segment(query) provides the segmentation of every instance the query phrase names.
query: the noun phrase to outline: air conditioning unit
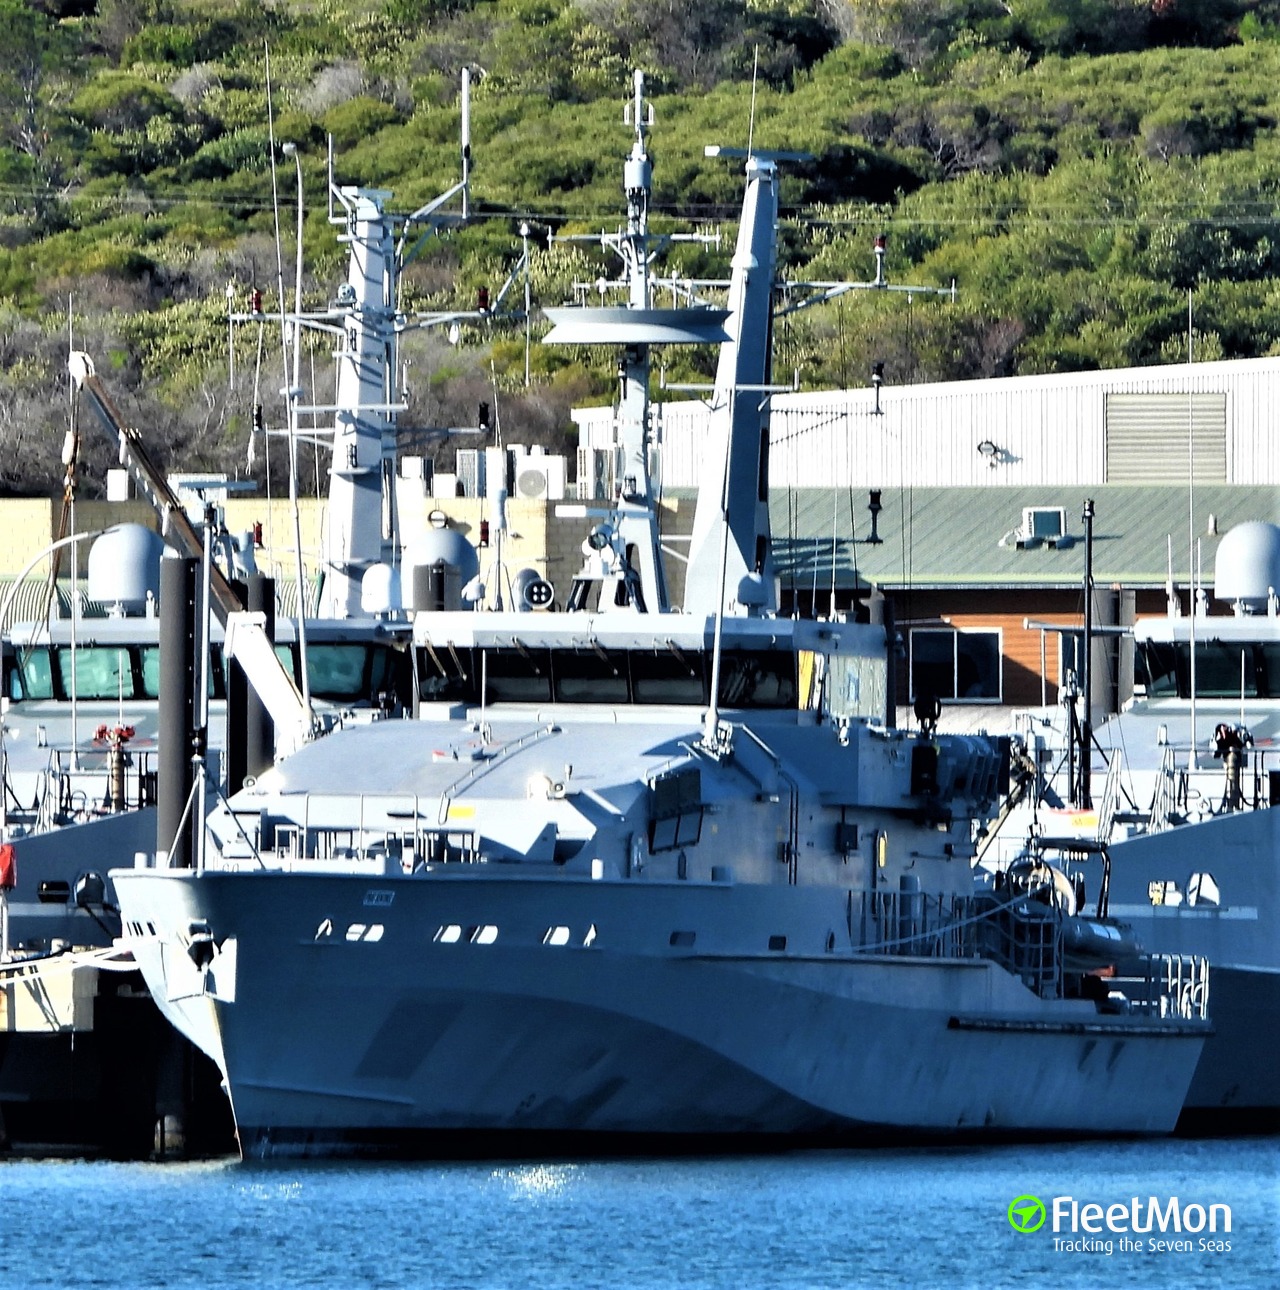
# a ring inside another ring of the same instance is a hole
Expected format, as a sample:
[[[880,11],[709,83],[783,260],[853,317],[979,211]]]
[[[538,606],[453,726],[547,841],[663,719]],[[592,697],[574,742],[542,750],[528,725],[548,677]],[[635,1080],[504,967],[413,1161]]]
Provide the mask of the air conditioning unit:
[[[516,464],[514,474],[514,495],[521,499],[549,501],[562,500],[565,494],[566,460],[563,456],[540,455],[529,455],[521,458]]]
[[[608,500],[612,494],[612,477],[613,449],[607,448],[580,446],[577,450],[577,497],[579,501]]]
[[[484,449],[459,448],[456,453],[456,464],[455,468],[457,480],[461,487],[463,496],[472,498],[484,496],[486,480]]]
[[[1045,507],[1023,507],[1022,522],[1017,534],[1017,546],[1021,548],[1035,547],[1044,544],[1056,547],[1068,541],[1065,528],[1065,512],[1063,508]]]

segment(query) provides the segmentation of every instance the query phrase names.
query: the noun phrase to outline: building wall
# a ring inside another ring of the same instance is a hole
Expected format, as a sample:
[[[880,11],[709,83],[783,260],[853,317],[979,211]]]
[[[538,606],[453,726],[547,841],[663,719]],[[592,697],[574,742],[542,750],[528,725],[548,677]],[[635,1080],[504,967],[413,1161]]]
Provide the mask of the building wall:
[[[1060,697],[1059,634],[1028,625],[1028,621],[1081,629],[1083,622],[1083,596],[1081,591],[973,591],[962,589],[933,589],[893,593],[895,620],[905,645],[912,628],[952,627],[957,630],[999,631],[1000,635],[1002,684],[1000,704],[991,706],[1033,707],[1058,704]],[[1130,696],[1132,676],[1132,648],[1114,636],[1097,640],[1093,660],[1095,709],[1113,710]],[[1162,591],[1138,591],[1131,607],[1120,603],[1116,588],[1098,590],[1094,620],[1099,627],[1129,620],[1132,613],[1147,617],[1165,610]],[[910,702],[909,649],[898,663],[898,692],[900,704]]]
[[[1058,672],[1055,639],[1045,640],[1046,666],[1042,675],[1041,658],[1041,632],[1023,626],[1031,612],[1038,619],[1070,625],[1080,621],[1080,597],[1078,593],[1044,592],[1032,597],[1010,592],[971,592],[940,590],[898,592],[893,596],[895,619],[905,647],[898,669],[898,692],[901,703],[911,700],[909,638],[913,629],[931,629],[949,626],[957,630],[999,631],[1002,662],[1001,701],[1004,705],[1029,706],[1057,703]]]
[[[881,388],[879,399],[871,388],[774,396],[770,463],[773,487],[864,486],[1094,485],[1107,482],[1107,398],[1109,394],[1222,394],[1226,399],[1226,483],[1280,483],[1280,437],[1273,433],[1273,409],[1280,404],[1280,358],[1263,359]],[[700,477],[699,447],[705,440],[708,409],[700,400],[659,404],[654,412],[664,487],[695,487]],[[612,432],[612,409],[593,408],[575,411],[582,446],[606,447]],[[1187,457],[1186,437],[1172,430],[1166,456],[1180,465]],[[977,445],[991,445],[985,456]]]

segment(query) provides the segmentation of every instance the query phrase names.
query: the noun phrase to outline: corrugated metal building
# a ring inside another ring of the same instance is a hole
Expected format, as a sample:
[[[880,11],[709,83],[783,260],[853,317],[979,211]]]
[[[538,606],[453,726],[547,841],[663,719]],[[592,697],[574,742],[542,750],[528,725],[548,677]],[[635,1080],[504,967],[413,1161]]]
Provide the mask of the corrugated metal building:
[[[1275,358],[867,389],[773,396],[771,477],[774,487],[843,486],[889,487],[1082,485],[1186,482],[1193,471],[1197,483],[1280,484],[1280,437],[1271,432],[1280,389],[1280,359]],[[663,487],[696,487],[708,411],[700,400],[658,404],[654,417]],[[612,409],[591,407],[574,413],[580,432],[579,480],[593,473],[598,488],[608,467],[600,453],[612,442]]]
[[[1185,611],[1192,577],[1211,597],[1218,542],[1232,527],[1253,519],[1280,524],[1280,491],[1271,485],[1084,485],[1068,484],[1004,488],[890,487],[875,491],[876,512],[871,512],[871,490],[855,487],[772,490],[770,510],[781,604],[807,617],[849,610],[874,587],[890,598],[905,647],[899,675],[899,695],[913,696],[922,676],[944,702],[1019,707],[1055,702],[1067,671],[1079,672],[1078,638],[1028,625],[1028,619],[1077,629],[1083,621],[1085,554],[1084,501],[1093,500],[1093,574],[1096,621],[1118,625],[1165,611],[1170,587]],[[1095,701],[1101,713],[1127,698],[1132,676],[1132,650],[1114,639],[1096,646]],[[1025,524],[1027,510],[1060,515],[1061,525],[1053,538],[1035,537]]]

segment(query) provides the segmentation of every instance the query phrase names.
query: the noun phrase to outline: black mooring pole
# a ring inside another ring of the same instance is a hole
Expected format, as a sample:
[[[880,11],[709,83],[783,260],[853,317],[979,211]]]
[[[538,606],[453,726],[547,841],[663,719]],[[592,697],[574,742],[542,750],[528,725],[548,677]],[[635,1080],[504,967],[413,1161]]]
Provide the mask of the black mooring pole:
[[[192,788],[191,740],[196,721],[196,611],[197,561],[185,558],[167,558],[161,561],[160,616],[160,689],[158,713],[159,743],[157,754],[157,852],[168,852],[170,867],[187,867],[193,862],[189,842],[193,830],[178,831]]]
[[[256,778],[273,765],[275,758],[275,732],[274,723],[257,692],[248,686],[246,697],[246,774]],[[264,614],[264,630],[269,640],[275,642],[275,582],[274,578],[255,573],[249,576],[247,609]]]
[[[1092,690],[1093,604],[1094,593],[1092,561],[1093,557],[1093,537],[1094,501],[1090,498],[1084,502],[1083,519],[1085,527],[1084,622],[1084,633],[1081,689],[1083,702],[1081,726],[1079,781],[1080,785],[1079,806],[1084,809],[1091,809],[1091,792],[1092,726],[1091,716]]]

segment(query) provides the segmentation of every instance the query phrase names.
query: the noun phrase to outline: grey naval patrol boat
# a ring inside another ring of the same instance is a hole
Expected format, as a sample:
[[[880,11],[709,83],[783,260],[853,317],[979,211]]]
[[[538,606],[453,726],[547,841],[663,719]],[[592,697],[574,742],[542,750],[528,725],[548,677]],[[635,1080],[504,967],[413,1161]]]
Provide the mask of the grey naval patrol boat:
[[[1040,713],[1026,725],[1027,745],[1042,765],[1062,761],[1064,773],[1052,779],[1036,808],[1011,817],[996,850],[1002,865],[1017,860],[1030,830],[1035,850],[1054,852],[1092,891],[1106,887],[1110,915],[1126,924],[1147,950],[1208,958],[1213,966],[1213,1037],[1206,1043],[1179,1125],[1185,1128],[1255,1132],[1280,1130],[1280,1069],[1273,1038],[1280,1028],[1280,745],[1280,526],[1251,520],[1227,531],[1217,545],[1212,602],[1197,595],[1195,616],[1179,612],[1139,619],[1133,626],[1136,693],[1120,712],[1094,730],[1090,758],[1098,790],[1085,803],[1068,790],[1066,768],[1083,764],[1078,747],[1069,757],[1065,724]]]
[[[625,307],[553,311],[550,342],[620,345],[619,497],[589,533],[567,613],[427,611],[414,619],[418,719],[340,730],[306,744],[210,814],[204,853],[190,869],[150,866],[114,872],[126,938],[160,1007],[223,1071],[244,1155],[511,1151],[528,1139],[582,1148],[850,1136],[1155,1133],[1172,1129],[1205,1037],[1203,964],[1150,960],[1133,980],[1096,975],[1064,949],[1065,913],[1044,886],[989,888],[973,878],[974,826],[995,811],[1006,751],[990,738],[910,733],[890,728],[885,625],[776,618],[766,503],[770,338],[777,216],[777,157],[746,156],[746,193],[725,310],[653,308],[646,217],[651,180],[641,77],[636,75],[626,228],[610,240],[625,263]],[[659,343],[720,343],[712,432],[690,550],[683,609],[671,607],[647,465],[649,347]]]

